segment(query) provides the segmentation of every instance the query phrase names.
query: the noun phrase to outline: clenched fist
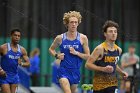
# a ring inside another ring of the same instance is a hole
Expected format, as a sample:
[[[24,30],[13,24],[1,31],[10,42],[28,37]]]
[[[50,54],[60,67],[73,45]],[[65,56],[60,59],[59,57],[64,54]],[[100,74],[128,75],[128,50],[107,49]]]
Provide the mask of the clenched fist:
[[[69,48],[71,54],[76,55],[79,53],[72,47]]]
[[[6,73],[0,66],[0,76],[5,77],[6,77]]]

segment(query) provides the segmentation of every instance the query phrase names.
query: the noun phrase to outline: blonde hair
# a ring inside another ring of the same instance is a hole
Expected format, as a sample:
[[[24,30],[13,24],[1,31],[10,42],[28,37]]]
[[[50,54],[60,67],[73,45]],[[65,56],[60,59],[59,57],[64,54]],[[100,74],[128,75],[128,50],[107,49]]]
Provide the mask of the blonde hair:
[[[30,54],[30,57],[34,57],[35,55],[40,53],[40,50],[37,48],[36,48],[32,50]]]
[[[66,27],[69,22],[69,18],[72,17],[76,17],[78,20],[79,25],[81,22],[82,17],[80,13],[81,12],[74,11],[70,11],[66,13],[64,13],[63,19],[63,23]]]

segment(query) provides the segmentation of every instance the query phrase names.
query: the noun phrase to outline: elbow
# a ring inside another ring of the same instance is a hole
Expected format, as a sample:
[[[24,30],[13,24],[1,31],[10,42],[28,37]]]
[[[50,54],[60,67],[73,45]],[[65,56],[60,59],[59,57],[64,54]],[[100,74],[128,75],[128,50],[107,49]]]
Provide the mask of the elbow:
[[[85,59],[86,61],[90,56],[90,54],[86,54]]]
[[[87,54],[87,60],[90,56],[90,54]]]
[[[85,64],[85,68],[87,68],[87,64]]]
[[[86,63],[85,66],[85,68],[89,69],[89,63]]]
[[[122,64],[120,67],[122,69],[126,68],[124,67],[126,66]]]
[[[51,53],[51,48],[49,48],[49,53]]]
[[[52,54],[54,50],[54,49],[50,47],[49,49],[49,53]]]

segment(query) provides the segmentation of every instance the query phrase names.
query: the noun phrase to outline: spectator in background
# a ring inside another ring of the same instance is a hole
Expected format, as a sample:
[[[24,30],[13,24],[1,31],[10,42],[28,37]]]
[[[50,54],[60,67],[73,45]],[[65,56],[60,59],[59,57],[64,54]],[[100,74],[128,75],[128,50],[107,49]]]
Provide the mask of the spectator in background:
[[[38,80],[40,72],[40,60],[39,56],[40,54],[40,50],[37,48],[36,48],[32,50],[30,54],[30,61],[31,67],[30,65],[29,71],[31,75],[32,86],[38,86],[39,84],[39,80]]]
[[[58,83],[57,74],[58,74],[57,70],[59,69],[60,63],[61,60],[57,59],[52,63],[52,73],[53,77],[52,75],[52,81],[55,85],[60,86]]]
[[[131,87],[132,89],[132,83],[131,82],[133,81],[130,81],[134,79],[134,75],[136,75],[136,69],[140,68],[139,67],[139,63],[138,65],[139,59],[138,55],[135,54],[136,48],[135,50],[135,45],[130,45],[128,49],[128,52],[123,54],[121,58],[121,65],[125,72],[126,71],[127,72],[129,77],[128,76],[128,81],[124,80],[121,81],[121,89],[122,93],[124,93],[123,90],[127,91],[125,92],[128,93],[132,93]],[[135,93],[137,93],[136,91]]]

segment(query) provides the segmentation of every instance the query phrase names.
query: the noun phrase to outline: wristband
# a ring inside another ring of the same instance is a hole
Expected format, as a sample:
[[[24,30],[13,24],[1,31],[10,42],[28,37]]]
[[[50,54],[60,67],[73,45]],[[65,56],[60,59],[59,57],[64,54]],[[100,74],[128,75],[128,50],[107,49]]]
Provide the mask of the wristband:
[[[0,71],[3,71],[3,69],[0,69]]]
[[[58,58],[58,54],[56,52],[55,57],[57,60]]]
[[[24,64],[22,61],[20,65],[23,66]]]

